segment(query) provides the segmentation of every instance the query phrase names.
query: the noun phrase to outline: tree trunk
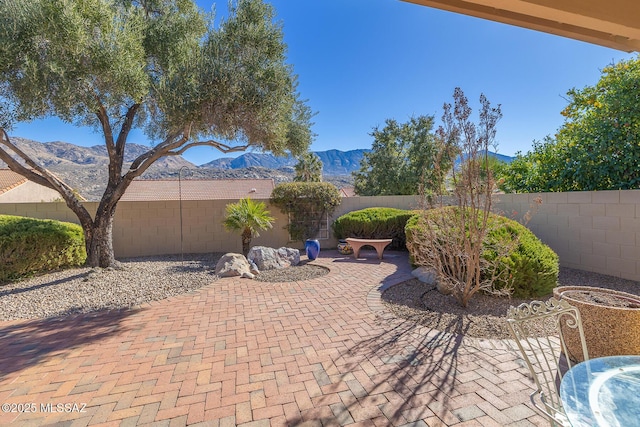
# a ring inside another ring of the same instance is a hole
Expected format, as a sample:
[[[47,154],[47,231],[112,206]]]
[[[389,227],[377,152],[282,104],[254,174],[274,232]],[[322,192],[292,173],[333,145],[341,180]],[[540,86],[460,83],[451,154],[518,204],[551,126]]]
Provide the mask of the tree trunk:
[[[93,267],[99,267],[103,268],[116,266],[116,262],[114,254],[112,234],[113,230],[113,213],[103,211],[96,213],[96,217],[90,227],[85,229],[85,241],[87,253],[86,265]]]
[[[245,229],[241,235],[243,255],[246,257],[247,256],[250,249],[250,245],[252,236],[251,230],[249,229]]]

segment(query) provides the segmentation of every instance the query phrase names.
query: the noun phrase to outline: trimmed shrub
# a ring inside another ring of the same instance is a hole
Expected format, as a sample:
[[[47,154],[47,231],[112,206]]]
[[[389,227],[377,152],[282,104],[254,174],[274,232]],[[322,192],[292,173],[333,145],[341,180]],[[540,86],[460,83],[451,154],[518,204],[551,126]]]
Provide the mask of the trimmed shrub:
[[[484,247],[483,256],[486,268],[482,273],[484,277],[499,277],[494,284],[495,289],[501,289],[512,286],[512,296],[516,298],[532,298],[544,296],[550,294],[558,282],[559,264],[559,259],[556,253],[549,247],[540,241],[530,230],[518,222],[496,214],[490,213],[488,223],[488,231],[483,243]],[[451,210],[454,214],[455,207],[446,207],[426,211],[421,215],[416,215],[408,220],[405,230],[407,238],[407,247],[410,252],[412,260],[421,258],[414,253],[418,245],[416,240],[426,235],[424,221],[435,215],[443,215],[441,209]],[[506,248],[510,249],[507,256],[493,248]],[[438,230],[437,233],[446,233],[448,230]],[[499,274],[506,270],[509,274]]]
[[[381,207],[374,207],[350,212],[341,216],[334,221],[332,225],[333,232],[336,238],[343,239],[348,237],[374,239],[390,238],[394,239],[389,248],[399,250],[406,250],[405,226],[409,218],[417,214],[415,211]]]
[[[36,274],[68,267],[82,265],[86,259],[86,253],[83,230],[80,225],[52,220],[43,220],[14,216],[0,215],[0,283],[14,280]]]

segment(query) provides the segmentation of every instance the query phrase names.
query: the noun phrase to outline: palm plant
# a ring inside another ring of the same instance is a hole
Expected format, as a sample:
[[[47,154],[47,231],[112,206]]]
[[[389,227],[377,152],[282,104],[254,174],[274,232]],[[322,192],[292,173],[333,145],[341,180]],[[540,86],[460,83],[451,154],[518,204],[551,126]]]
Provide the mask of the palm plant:
[[[322,174],[323,164],[319,157],[314,153],[308,152],[298,157],[298,163],[294,166],[296,174],[293,181],[300,182],[322,182]]]
[[[250,248],[251,238],[259,236],[259,230],[264,230],[272,228],[272,223],[275,219],[266,208],[265,202],[253,202],[250,198],[240,199],[237,203],[228,204],[226,207],[226,216],[223,222],[225,229],[229,231],[241,231],[242,247],[243,253],[246,257]]]

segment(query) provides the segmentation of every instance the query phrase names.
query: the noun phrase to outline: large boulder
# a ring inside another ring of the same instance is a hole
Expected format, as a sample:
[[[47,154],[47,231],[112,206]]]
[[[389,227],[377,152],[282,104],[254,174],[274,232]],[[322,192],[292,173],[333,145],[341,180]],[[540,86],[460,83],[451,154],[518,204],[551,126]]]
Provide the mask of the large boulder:
[[[215,274],[221,277],[233,277],[238,276],[252,279],[256,276],[251,271],[251,267],[249,261],[242,254],[232,253],[227,253],[221,257],[216,266],[215,270]]]
[[[247,256],[248,260],[254,263],[260,271],[285,268],[299,263],[300,259],[299,250],[290,248],[282,247],[277,250],[269,247],[261,246],[253,246],[250,250]]]
[[[427,267],[422,266],[417,268],[412,271],[412,275],[417,278],[420,282],[425,283],[431,285],[435,285],[437,277],[434,271]]]
[[[277,252],[281,259],[285,260],[291,265],[298,265],[300,261],[300,250],[286,247],[280,247]]]

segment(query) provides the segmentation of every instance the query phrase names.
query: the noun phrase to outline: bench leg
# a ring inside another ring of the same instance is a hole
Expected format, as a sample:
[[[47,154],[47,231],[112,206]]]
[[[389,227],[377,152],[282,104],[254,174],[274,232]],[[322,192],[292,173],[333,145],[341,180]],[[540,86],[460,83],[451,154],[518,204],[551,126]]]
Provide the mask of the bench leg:
[[[382,247],[376,246],[376,251],[379,259],[381,260],[383,257],[383,255],[384,247]]]
[[[356,260],[359,256],[359,252],[361,248],[361,246],[354,246],[352,243],[353,254],[354,252],[354,257]]]

